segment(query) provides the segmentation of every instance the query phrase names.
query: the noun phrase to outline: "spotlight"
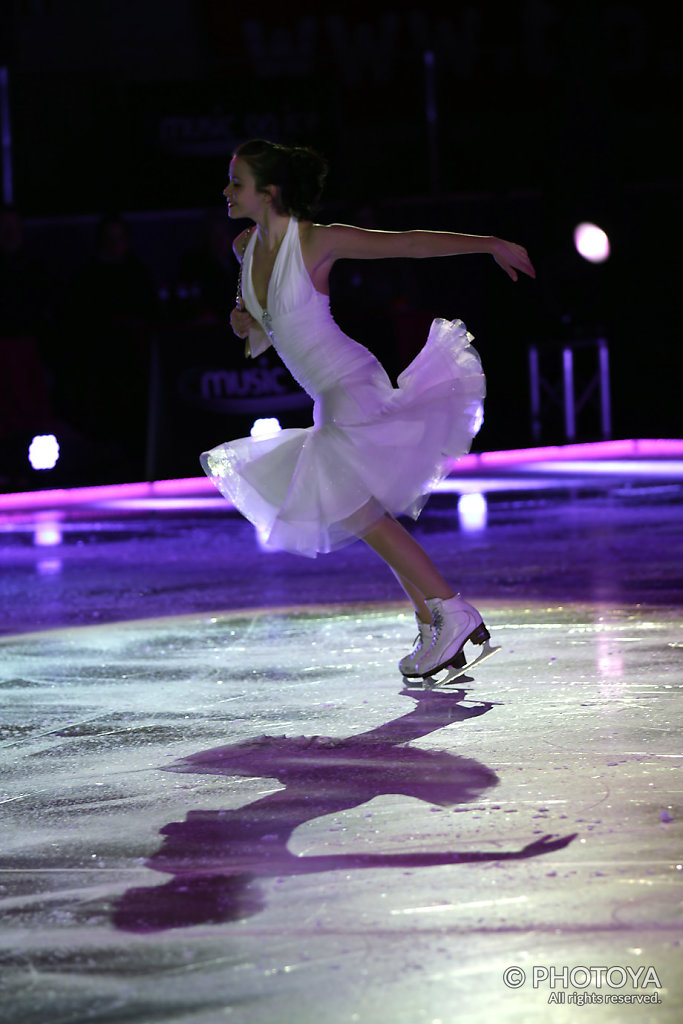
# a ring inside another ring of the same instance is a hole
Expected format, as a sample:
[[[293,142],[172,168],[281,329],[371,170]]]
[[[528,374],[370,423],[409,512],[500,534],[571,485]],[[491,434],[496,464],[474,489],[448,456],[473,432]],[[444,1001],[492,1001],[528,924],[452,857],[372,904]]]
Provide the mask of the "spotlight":
[[[577,225],[574,231],[574,243],[577,251],[584,259],[592,263],[603,263],[610,257],[610,245],[608,236],[601,228],[591,222],[584,222]]]
[[[38,435],[34,436],[29,446],[28,453],[28,459],[33,469],[38,470],[53,469],[59,459],[60,449],[59,444],[56,438],[52,433],[48,435]]]
[[[251,428],[250,433],[253,438],[258,439],[264,439],[276,436],[282,429],[278,419],[274,416],[269,418],[260,418],[255,421]]]
[[[52,512],[46,513],[39,513],[36,518],[34,529],[34,545],[41,547],[51,547],[60,545],[62,542],[62,531],[60,523],[61,516]]]
[[[487,524],[487,501],[484,494],[475,492],[461,494],[458,500],[457,507],[459,522],[461,529],[466,532],[473,532],[484,529]]]

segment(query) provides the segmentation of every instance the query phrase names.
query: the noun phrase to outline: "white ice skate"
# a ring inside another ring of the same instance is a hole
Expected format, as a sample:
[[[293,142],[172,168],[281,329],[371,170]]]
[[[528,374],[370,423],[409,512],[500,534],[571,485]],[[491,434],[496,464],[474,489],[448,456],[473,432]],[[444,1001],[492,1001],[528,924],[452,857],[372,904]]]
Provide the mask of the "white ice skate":
[[[425,687],[448,685],[501,648],[490,646],[490,635],[478,611],[458,594],[449,599],[427,599],[427,604],[433,616],[433,632],[431,645],[416,660],[414,671],[404,674],[411,678],[420,677]],[[481,652],[469,661],[464,651],[467,641],[481,648]]]
[[[399,669],[403,676],[409,678],[415,675],[417,662],[419,658],[429,650],[432,642],[434,628],[433,623],[425,623],[416,614],[415,616],[418,629],[418,634],[415,640],[413,650],[399,662]]]

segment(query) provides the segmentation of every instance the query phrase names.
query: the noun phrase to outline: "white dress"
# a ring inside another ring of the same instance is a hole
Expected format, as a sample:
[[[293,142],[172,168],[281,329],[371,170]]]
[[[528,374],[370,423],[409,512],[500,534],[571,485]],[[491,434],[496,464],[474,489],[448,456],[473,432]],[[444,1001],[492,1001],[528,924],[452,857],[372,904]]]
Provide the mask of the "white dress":
[[[470,344],[472,338],[461,321],[433,320],[427,343],[399,378],[395,389],[380,363],[369,351],[342,332],[331,315],[328,297],[315,289],[302,260],[298,222],[291,217],[274,266],[267,293],[267,311],[256,300],[251,274],[256,232],[252,233],[243,258],[242,289],[246,309],[264,326],[276,350],[295,379],[314,400],[312,427],[284,429],[271,438],[244,438],[224,443],[201,455],[201,465],[214,484],[257,529],[265,548],[315,556],[351,542],[368,531],[384,514],[418,516],[434,484],[448,473],[450,459],[464,455],[481,425],[485,382],[478,354]]]

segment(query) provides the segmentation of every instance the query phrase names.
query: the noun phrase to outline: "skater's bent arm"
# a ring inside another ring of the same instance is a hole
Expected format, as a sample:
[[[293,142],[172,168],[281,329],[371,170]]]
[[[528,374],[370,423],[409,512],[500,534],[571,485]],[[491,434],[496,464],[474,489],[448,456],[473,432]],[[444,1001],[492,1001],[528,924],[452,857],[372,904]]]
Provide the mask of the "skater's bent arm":
[[[263,332],[262,325],[252,317],[245,308],[241,296],[238,296],[236,307],[230,312],[230,324],[234,334],[238,337],[244,339],[248,337],[250,330],[258,329]],[[234,239],[232,248],[237,260],[241,264],[252,229],[246,229]]]
[[[251,316],[247,310],[237,306],[230,312],[230,323],[233,333],[239,338],[244,339],[249,336],[250,331],[255,330],[265,333],[261,324]]]
[[[310,236],[316,262],[332,264],[338,259],[428,258],[480,253],[491,255],[513,280],[517,280],[517,270],[535,278],[535,271],[526,251],[522,246],[490,235],[473,235],[441,231],[414,230],[395,232],[364,229],[340,224],[333,224],[328,226],[316,225]]]

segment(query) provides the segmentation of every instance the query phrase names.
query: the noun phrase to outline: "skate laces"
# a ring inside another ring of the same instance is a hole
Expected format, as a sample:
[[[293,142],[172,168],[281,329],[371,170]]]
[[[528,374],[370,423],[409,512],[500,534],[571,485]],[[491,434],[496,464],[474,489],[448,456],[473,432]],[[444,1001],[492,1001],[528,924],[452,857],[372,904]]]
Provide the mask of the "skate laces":
[[[413,643],[413,653],[417,651],[420,647],[424,646],[430,639],[431,632],[434,627],[434,622],[430,623],[425,623],[420,620],[418,631]]]
[[[444,627],[444,618],[442,612],[436,607],[432,612],[433,618],[433,622],[432,624],[434,632],[434,640],[438,639]]]

